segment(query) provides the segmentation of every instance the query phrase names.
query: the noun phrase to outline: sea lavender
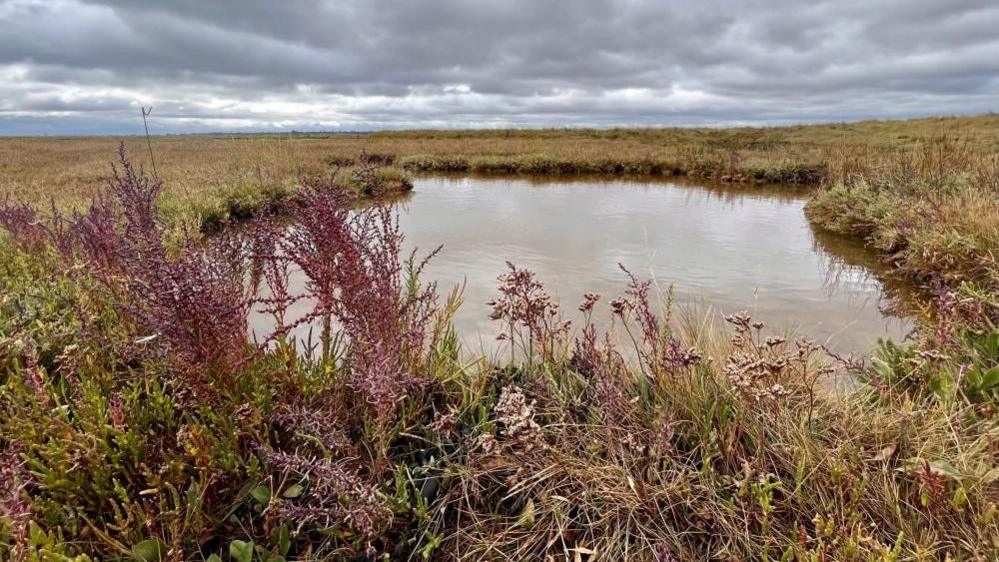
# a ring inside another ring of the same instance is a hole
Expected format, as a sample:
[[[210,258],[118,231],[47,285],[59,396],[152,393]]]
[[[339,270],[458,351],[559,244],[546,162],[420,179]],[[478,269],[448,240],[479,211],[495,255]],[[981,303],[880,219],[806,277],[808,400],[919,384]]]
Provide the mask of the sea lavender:
[[[793,345],[781,336],[763,336],[765,323],[753,320],[745,311],[724,318],[735,329],[731,341],[734,348],[725,361],[724,372],[734,389],[744,398],[752,402],[771,401],[790,395],[791,391],[785,387],[783,381],[796,380],[807,393],[808,403],[808,421],[811,422],[815,399],[815,387],[819,379],[834,372],[831,366],[815,367],[811,364],[814,356],[824,349],[812,340],[801,338],[794,340]]]
[[[636,344],[636,349],[644,367],[657,374],[666,374],[673,376],[690,369],[700,363],[701,355],[695,348],[684,346],[682,340],[671,333],[667,326],[662,325],[651,304],[650,295],[652,280],[641,281],[623,265],[619,264],[620,269],[630,278],[626,292],[627,298],[617,299],[611,302],[612,313],[621,319],[630,336],[629,321],[634,320],[641,330],[640,339],[633,337]]]
[[[541,428],[535,420],[536,401],[529,401],[521,389],[511,386],[504,387],[493,409],[496,419],[502,426],[502,435],[509,443],[519,445],[528,451],[534,448],[539,443],[541,435]]]
[[[624,391],[624,382],[627,377],[627,369],[624,359],[617,350],[609,333],[605,334],[603,345],[599,342],[595,326],[589,323],[574,340],[574,349],[570,361],[571,367],[588,381],[589,402],[595,404],[606,422],[616,424],[622,423],[626,417],[629,407]]]
[[[555,359],[555,353],[569,333],[571,323],[560,320],[559,305],[551,299],[541,282],[537,281],[534,273],[526,269],[516,267],[513,263],[507,262],[508,272],[498,276],[500,297],[487,303],[492,308],[490,319],[504,322],[504,329],[497,339],[511,341],[511,360],[513,360],[518,344],[529,361],[537,355],[546,360]]]

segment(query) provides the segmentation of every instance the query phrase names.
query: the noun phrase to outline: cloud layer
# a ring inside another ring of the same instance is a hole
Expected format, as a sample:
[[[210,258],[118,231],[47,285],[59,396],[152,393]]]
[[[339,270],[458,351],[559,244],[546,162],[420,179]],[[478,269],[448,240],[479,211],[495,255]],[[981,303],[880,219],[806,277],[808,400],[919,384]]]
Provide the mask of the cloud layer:
[[[774,123],[999,111],[999,4],[993,0],[836,0],[806,4],[796,0],[667,2],[655,0],[583,0],[570,3],[547,0],[362,0],[275,2],[270,0],[172,1],[0,0],[0,134],[133,133],[140,129],[139,106],[154,105],[153,128],[159,132],[267,130],[351,130],[428,127],[577,126]]]

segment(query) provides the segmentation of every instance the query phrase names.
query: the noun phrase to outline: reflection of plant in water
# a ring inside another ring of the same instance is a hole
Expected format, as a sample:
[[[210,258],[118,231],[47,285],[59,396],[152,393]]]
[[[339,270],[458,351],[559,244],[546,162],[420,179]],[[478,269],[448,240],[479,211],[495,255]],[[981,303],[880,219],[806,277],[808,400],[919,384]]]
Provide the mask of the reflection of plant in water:
[[[823,258],[825,274],[824,286],[831,296],[843,291],[849,294],[859,294],[858,298],[869,299],[877,299],[878,310],[887,316],[902,318],[917,316],[921,310],[919,304],[926,296],[917,286],[897,275],[883,259],[860,242],[819,229],[812,231],[815,251]],[[865,290],[871,286],[877,286],[877,291]],[[859,291],[850,290],[860,287]]]

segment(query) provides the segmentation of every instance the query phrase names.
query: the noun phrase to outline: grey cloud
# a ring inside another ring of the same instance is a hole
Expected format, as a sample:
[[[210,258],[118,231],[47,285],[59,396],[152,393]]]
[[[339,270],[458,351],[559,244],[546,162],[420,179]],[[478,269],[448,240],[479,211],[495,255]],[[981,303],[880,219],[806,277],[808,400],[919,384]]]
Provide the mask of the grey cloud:
[[[999,3],[990,0],[832,0],[805,4],[794,0],[704,1],[683,4],[646,0],[587,0],[570,3],[541,0],[363,0],[282,2],[259,0],[145,2],[138,0],[0,0],[0,135],[30,132],[132,132],[139,104],[156,105],[155,125],[163,132],[335,127],[353,129],[441,126],[580,126],[765,123],[980,112],[999,109]]]

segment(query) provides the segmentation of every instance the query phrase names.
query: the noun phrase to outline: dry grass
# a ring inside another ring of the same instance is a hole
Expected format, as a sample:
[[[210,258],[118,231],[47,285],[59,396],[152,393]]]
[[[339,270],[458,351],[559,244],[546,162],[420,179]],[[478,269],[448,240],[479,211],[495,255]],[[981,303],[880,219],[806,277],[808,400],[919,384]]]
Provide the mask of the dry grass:
[[[325,171],[331,162],[356,162],[363,153],[398,167],[387,172],[386,180],[404,179],[399,167],[415,172],[525,173],[543,175],[597,173],[653,175],[689,175],[725,182],[762,182],[784,184],[825,184],[809,208],[809,216],[818,227],[858,237],[878,248],[908,275],[922,281],[981,282],[990,287],[999,285],[996,263],[999,239],[999,115],[782,127],[778,128],[440,131],[385,132],[368,134],[211,135],[154,137],[153,144],[159,176],[166,184],[161,205],[168,216],[212,229],[229,219],[246,219],[264,201],[293,193],[300,177]],[[0,138],[0,195],[39,204],[75,205],[88,200],[110,171],[108,162],[120,139],[107,137],[84,138]],[[142,138],[125,138],[138,165],[148,164],[148,155]]]
[[[430,171],[453,168],[455,160],[479,171],[512,171],[537,169],[548,173],[605,172],[619,173],[640,172],[726,176],[780,180],[841,178],[853,173],[879,171],[943,132],[964,140],[975,154],[995,154],[999,149],[999,115],[947,118],[770,128],[690,129],[419,131],[332,135],[159,136],[153,138],[158,173],[167,185],[167,194],[195,201],[244,184],[259,186],[292,184],[300,173],[321,170],[331,155],[355,158],[362,152],[395,156],[398,162]],[[0,195],[9,194],[36,202],[79,202],[88,198],[108,171],[108,162],[120,139],[108,137],[76,138],[0,138]],[[148,156],[140,137],[125,138],[138,164],[148,163]],[[810,175],[798,177],[801,170]]]

